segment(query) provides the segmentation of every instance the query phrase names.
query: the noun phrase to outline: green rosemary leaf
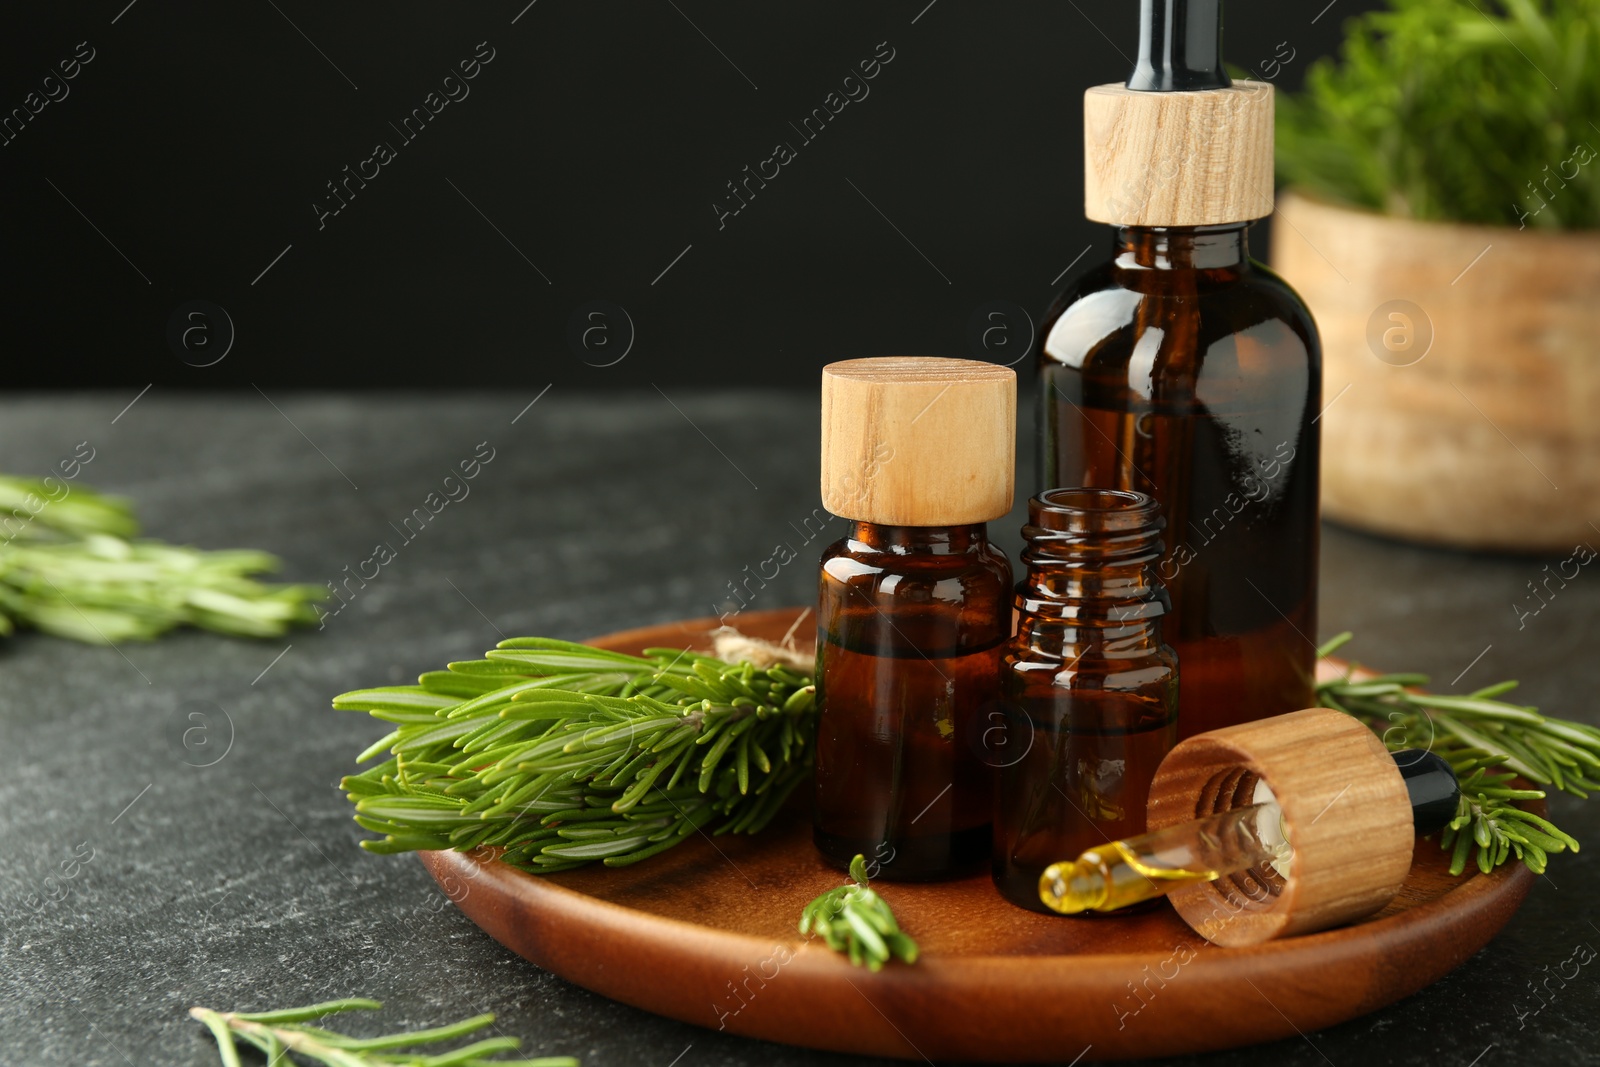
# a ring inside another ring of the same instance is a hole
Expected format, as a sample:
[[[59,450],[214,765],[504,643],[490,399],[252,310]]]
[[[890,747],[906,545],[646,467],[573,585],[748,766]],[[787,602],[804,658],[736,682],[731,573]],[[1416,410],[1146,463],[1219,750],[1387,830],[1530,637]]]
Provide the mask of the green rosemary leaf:
[[[1472,713],[1485,721],[1500,721],[1538,724],[1545,720],[1532,709],[1491,700],[1454,697],[1415,692],[1410,697],[1415,704],[1431,709]],[[1426,677],[1416,676],[1420,679],[1413,684],[1425,684]]]
[[[1472,835],[1468,833],[1457,831],[1458,835],[1452,853],[1451,864],[1449,870],[1452,875],[1462,874],[1473,843]]]
[[[535,650],[526,645],[508,647],[506,641],[484,654],[490,662],[517,663],[520,673],[532,675],[555,673],[598,671],[638,673],[655,673],[661,666],[651,661],[576,644],[545,639],[519,639],[548,641],[545,645]]]
[[[622,838],[608,837],[604,840],[567,845],[563,844],[547,846],[542,850],[544,854],[561,858],[592,860],[634,851],[648,844],[643,835],[632,838]]]
[[[1559,829],[1547,820],[1530,812],[1515,809],[1516,813],[1515,818],[1542,828],[1550,837],[1566,848],[1575,852],[1580,850],[1578,841]],[[1547,851],[1560,851],[1555,847],[1547,847]]]
[[[1549,719],[1544,722],[1544,731],[1557,737],[1581,747],[1569,749],[1577,756],[1600,767],[1600,756],[1596,756],[1594,747],[1600,740],[1600,733],[1587,723],[1571,723],[1560,720]]]
[[[847,901],[841,909],[841,915],[849,925],[855,938],[861,946],[868,959],[877,962],[880,967],[881,962],[889,957],[889,949],[878,932],[862,913],[862,908],[854,906]]]
[[[460,704],[451,710],[450,717],[460,717],[502,707],[524,691],[557,686],[565,679],[571,678],[579,682],[590,676],[580,675],[565,675],[512,681],[502,676],[495,678],[495,687]]]
[[[191,1016],[202,1022],[212,1034],[218,1045],[221,1062],[225,1067],[241,1067],[232,1035],[226,1021],[216,1012],[196,1007],[190,1010]]]
[[[374,1051],[440,1042],[468,1035],[493,1023],[495,1016],[491,1013],[484,1013],[453,1024],[410,1032],[393,1034],[372,1038],[352,1038],[322,1030],[316,1032],[324,1041],[336,1047],[351,1051]],[[499,1038],[494,1040],[503,1047],[516,1048],[521,1044],[515,1039]],[[382,1007],[376,1002],[367,1002],[374,1007]],[[509,1046],[503,1045],[507,1040],[511,1042]]]
[[[435,826],[460,824],[464,819],[462,812],[463,806],[445,798],[419,794],[367,797],[356,804],[357,811],[363,815],[387,819],[394,822],[418,826],[431,825]]]
[[[336,696],[333,701],[334,707],[344,709],[375,710],[406,710],[422,708],[430,710],[458,705],[460,701],[448,695],[431,692],[422,686],[397,686],[353,691]]]
[[[921,953],[916,942],[902,932],[896,931],[885,938],[893,955],[908,964],[914,964]]]
[[[1457,717],[1435,714],[1432,720],[1454,736],[1464,740],[1477,749],[1505,757],[1503,764],[1532,781],[1547,783],[1551,780],[1550,769],[1507,731],[1497,730],[1485,723],[1481,729],[1470,728]]]
[[[1495,683],[1478,690],[1469,695],[1471,699],[1480,700],[1489,700],[1514,689],[1520,684],[1516,681],[1508,680],[1499,683]]]
[[[490,676],[480,676],[460,674],[446,670],[423,672],[418,679],[418,684],[428,691],[468,699],[499,688],[502,683]]]
[[[382,1008],[381,1002],[364,998],[345,998],[302,1007],[257,1013],[233,1013],[233,1018],[261,1023],[282,1023],[305,1022],[324,1017],[331,1014],[354,1010],[378,1010]]]
[[[1355,638],[1352,631],[1344,631],[1318,647],[1316,654],[1318,659],[1327,658]]]
[[[481,659],[482,660],[453,661],[447,664],[447,669],[452,672],[469,676],[488,675],[524,675],[530,673],[519,664],[512,662]]]

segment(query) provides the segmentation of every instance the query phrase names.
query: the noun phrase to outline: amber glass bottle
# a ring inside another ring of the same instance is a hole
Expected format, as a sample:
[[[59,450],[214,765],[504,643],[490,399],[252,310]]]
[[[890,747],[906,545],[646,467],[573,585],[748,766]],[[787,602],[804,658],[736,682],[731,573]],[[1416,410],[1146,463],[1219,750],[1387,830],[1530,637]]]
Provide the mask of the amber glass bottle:
[[[825,368],[823,400],[823,499],[830,512],[854,520],[849,535],[826,550],[821,563],[818,614],[817,696],[820,709],[816,758],[814,840],[826,860],[841,868],[862,853],[874,878],[928,880],[979,871],[989,856],[992,790],[990,769],[969,742],[979,715],[999,694],[1000,660],[1009,631],[1011,579],[1008,560],[987,541],[985,523],[1010,511],[1014,457],[1015,376],[1004,368],[959,359],[850,360]]]
[[[1320,352],[1311,318],[1285,283],[1248,260],[1244,225],[1177,230],[1125,227],[1117,232],[1113,262],[1086,275],[1058,299],[1046,320],[1042,352],[1041,481],[1146,492],[1158,501],[1167,524],[1157,574],[1170,593],[1174,611],[1164,633],[1183,661],[1182,735],[1312,706],[1318,550],[1318,403],[1320,396]]]
[[[1012,576],[1005,555],[988,543],[983,523],[956,527],[893,527],[857,522],[848,537],[829,548],[823,558],[820,597],[818,696],[824,710],[818,738],[816,844],[829,860],[842,867],[859,851],[888,879],[940,878],[980,868],[990,848],[991,792],[989,769],[969,747],[970,725],[998,691]]]
[[[1089,489],[1055,489],[1031,499],[1023,559],[1028,572],[1016,588],[1017,630],[1003,661],[1004,700],[992,726],[1004,728],[1004,746],[991,736],[990,751],[1012,753],[998,761],[993,858],[994,883],[1006,900],[1034,911],[1048,911],[1040,898],[1040,876],[1058,859],[1144,830],[1147,794],[1158,765],[1176,739],[1180,659],[1162,640],[1162,623],[1170,604],[1154,573],[1163,549],[1159,508],[1149,496],[1135,492]]]
[[[1182,660],[1181,736],[1312,706],[1318,551],[1320,347],[1311,315],[1285,282],[1248,257],[1248,221],[1272,214],[1272,86],[1256,82],[1229,83],[1219,59],[1219,5],[1143,0],[1141,66],[1127,85],[1096,86],[1085,97],[1086,214],[1116,227],[1110,263],[1088,270],[1057,299],[1040,325],[1040,479],[1043,486],[1077,485],[1141,491],[1155,497],[1166,523],[1157,574],[1170,592],[1173,608],[1164,632]],[[1186,44],[1187,53],[1163,45],[1159,32]]]

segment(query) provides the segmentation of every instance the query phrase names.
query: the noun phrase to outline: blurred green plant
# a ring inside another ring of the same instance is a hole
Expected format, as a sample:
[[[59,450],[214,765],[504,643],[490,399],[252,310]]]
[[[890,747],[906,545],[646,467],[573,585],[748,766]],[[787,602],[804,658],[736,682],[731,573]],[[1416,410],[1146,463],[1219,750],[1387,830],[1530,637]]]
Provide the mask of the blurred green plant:
[[[1388,9],[1349,19],[1341,54],[1314,63],[1301,93],[1278,97],[1277,163],[1281,179],[1325,199],[1407,218],[1559,229],[1600,227],[1600,0],[1390,0]]]
[[[317,619],[314,603],[327,595],[320,587],[306,585],[267,585],[250,576],[278,568],[276,557],[255,550],[207,551],[149,540],[130,540],[140,529],[129,501],[77,485],[63,492],[64,485],[0,475],[0,635],[8,635],[19,625],[89,644],[113,644],[127,640],[150,640],[179,625],[189,625],[237,636],[271,637]]]

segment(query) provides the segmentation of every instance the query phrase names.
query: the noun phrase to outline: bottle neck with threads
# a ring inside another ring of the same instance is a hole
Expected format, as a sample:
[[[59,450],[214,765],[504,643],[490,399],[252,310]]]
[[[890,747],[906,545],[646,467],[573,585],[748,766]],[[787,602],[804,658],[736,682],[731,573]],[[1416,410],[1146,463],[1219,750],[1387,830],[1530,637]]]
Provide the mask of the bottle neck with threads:
[[[1158,654],[1161,648],[1160,620],[1171,609],[1167,593],[1156,579],[1155,566],[1161,555],[1163,522],[1156,502],[1144,493],[1118,490],[1073,488],[1048,490],[1029,501],[1029,522],[1022,530],[1027,543],[1021,557],[1028,571],[1017,589],[1018,629],[1016,643],[1039,657],[1075,661],[1092,653],[1097,658],[1129,659]]]

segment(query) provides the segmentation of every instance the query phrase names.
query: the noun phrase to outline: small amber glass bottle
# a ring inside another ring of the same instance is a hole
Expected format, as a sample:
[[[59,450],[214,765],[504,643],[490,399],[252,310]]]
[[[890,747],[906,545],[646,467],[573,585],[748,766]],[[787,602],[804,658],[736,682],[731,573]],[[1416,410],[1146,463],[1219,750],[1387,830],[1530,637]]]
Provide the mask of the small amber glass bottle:
[[[1031,499],[1023,559],[1028,572],[1016,589],[1018,628],[1004,659],[1004,701],[993,717],[990,751],[1012,754],[992,761],[1001,766],[996,788],[993,867],[994,884],[1008,901],[1035,911],[1047,911],[1039,896],[1040,875],[1061,857],[1144,831],[1147,794],[1159,763],[1177,739],[1178,657],[1161,639],[1161,625],[1170,603],[1154,572],[1161,556],[1163,523],[1157,503],[1142,493],[1095,489],[1055,489]]]
[[[988,542],[985,523],[1007,513],[1011,507],[1015,443],[1015,375],[1007,368],[962,359],[896,358],[852,360],[831,365],[823,371],[822,492],[827,510],[854,521],[849,535],[826,550],[821,562],[818,619],[817,693],[820,710],[816,760],[814,841],[826,860],[842,868],[862,853],[874,878],[928,880],[980,871],[991,850],[992,775],[970,740],[982,710],[997,698],[1002,655],[1010,624],[1010,566],[1004,554]]]

